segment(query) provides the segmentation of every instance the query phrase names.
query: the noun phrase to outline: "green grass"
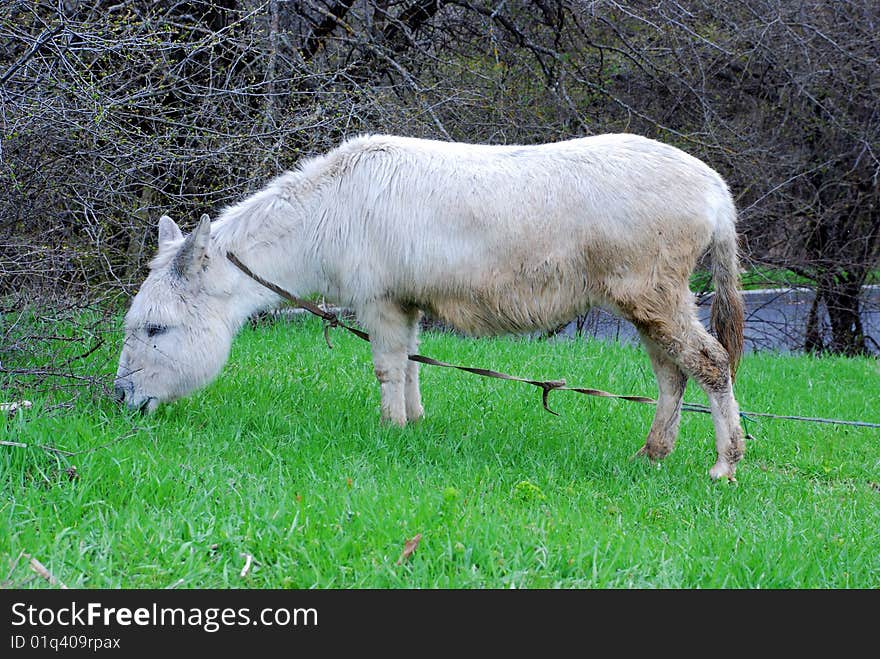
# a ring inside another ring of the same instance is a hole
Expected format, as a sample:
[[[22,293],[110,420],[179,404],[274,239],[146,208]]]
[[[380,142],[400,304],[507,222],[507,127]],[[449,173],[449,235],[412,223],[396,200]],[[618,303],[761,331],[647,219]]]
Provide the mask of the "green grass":
[[[747,269],[740,275],[740,285],[743,290],[751,290],[773,288],[781,288],[800,287],[815,288],[815,281],[784,268],[774,268],[763,266],[755,266]],[[690,281],[690,289],[696,292],[713,290],[710,271],[705,269],[698,269],[692,275]],[[871,285],[880,283],[880,270],[874,270],[867,275],[864,285]]]
[[[403,431],[378,424],[378,394],[366,344],[337,332],[332,352],[324,346],[318,322],[307,320],[242,330],[225,371],[212,386],[147,418],[128,415],[100,396],[80,395],[72,408],[56,407],[65,394],[23,384],[35,407],[0,423],[0,441],[27,443],[28,448],[0,446],[0,582],[11,587],[46,587],[26,566],[29,555],[70,587],[441,588],[574,587],[880,588],[880,434],[877,430],[767,420],[747,426],[752,435],[736,484],[711,482],[707,473],[714,460],[711,420],[703,414],[685,414],[677,449],[659,466],[634,458],[650,423],[652,407],[558,392],[550,396],[559,418],[543,412],[535,388],[429,367],[421,370],[427,419]],[[749,354],[743,363],[736,389],[743,409],[880,421],[880,366],[876,360]],[[535,377],[566,377],[569,383],[626,393],[655,394],[649,363],[641,348],[586,341],[469,340],[446,334],[426,334],[421,352],[440,359]],[[85,373],[113,369],[113,341],[78,363]],[[409,559],[398,564],[406,540],[420,533],[421,542]],[[75,453],[66,457],[35,446],[47,445]],[[689,386],[687,400],[705,402],[701,393]],[[256,562],[243,578],[244,554]]]

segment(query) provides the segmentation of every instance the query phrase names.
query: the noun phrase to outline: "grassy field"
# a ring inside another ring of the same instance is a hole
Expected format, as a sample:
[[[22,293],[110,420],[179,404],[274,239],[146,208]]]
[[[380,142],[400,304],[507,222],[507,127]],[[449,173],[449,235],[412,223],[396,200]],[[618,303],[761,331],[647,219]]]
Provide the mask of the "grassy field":
[[[63,394],[24,389],[35,407],[0,423],[0,440],[28,446],[0,446],[0,583],[14,587],[45,587],[48,583],[28,569],[28,557],[37,558],[57,578],[71,587],[507,588],[512,587],[880,588],[880,431],[770,420],[747,423],[751,439],[736,484],[710,482],[708,471],[714,460],[711,420],[703,414],[685,414],[677,450],[659,466],[632,456],[642,444],[653,410],[647,406],[557,392],[550,397],[559,418],[543,412],[535,388],[429,367],[422,368],[427,419],[403,431],[378,424],[378,394],[366,344],[336,332],[332,351],[324,347],[319,322],[304,320],[245,329],[235,342],[230,363],[214,385],[147,418],[126,414],[103,397],[79,394],[72,408],[56,407]],[[869,359],[819,358],[749,354],[744,361],[736,390],[744,410],[880,421],[880,362]],[[656,394],[648,361],[641,348],[586,341],[472,340],[431,332],[424,337],[422,352],[440,359],[625,393]],[[86,373],[112,369],[117,348],[111,342],[76,364]],[[422,539],[411,555],[402,560],[405,542],[420,533]],[[687,400],[704,403],[703,394],[689,386]],[[61,449],[73,455],[43,450],[40,445]]]

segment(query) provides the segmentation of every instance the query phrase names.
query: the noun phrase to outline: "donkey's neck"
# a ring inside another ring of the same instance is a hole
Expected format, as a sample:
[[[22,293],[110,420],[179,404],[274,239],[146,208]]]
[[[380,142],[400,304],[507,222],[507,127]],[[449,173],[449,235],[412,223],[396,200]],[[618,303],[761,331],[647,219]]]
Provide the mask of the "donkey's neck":
[[[212,227],[212,242],[218,259],[222,259],[224,271],[229,280],[229,290],[235,302],[235,319],[239,324],[252,314],[278,304],[281,298],[247,276],[226,260],[226,252],[232,252],[256,274],[300,296],[314,292],[317,280],[315,260],[304,246],[304,220],[308,210],[304,207],[299,172],[288,172],[273,181],[263,189],[224,211]]]

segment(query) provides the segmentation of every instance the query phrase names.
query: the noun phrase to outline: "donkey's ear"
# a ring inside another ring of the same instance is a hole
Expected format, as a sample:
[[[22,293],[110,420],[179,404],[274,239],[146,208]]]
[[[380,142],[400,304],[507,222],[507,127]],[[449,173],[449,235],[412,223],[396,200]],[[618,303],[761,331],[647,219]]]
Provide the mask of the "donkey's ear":
[[[180,229],[173,219],[167,215],[160,216],[158,227],[158,241],[160,246],[166,243],[173,242],[182,239],[183,235]]]
[[[183,278],[187,278],[199,272],[204,262],[210,238],[211,223],[208,214],[203,214],[196,228],[187,237],[172,262],[172,270]]]

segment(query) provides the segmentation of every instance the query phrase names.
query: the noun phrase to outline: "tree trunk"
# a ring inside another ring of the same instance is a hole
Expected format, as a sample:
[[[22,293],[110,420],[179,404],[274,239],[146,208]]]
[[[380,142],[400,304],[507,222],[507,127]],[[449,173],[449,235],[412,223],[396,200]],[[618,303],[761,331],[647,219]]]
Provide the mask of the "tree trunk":
[[[828,309],[832,335],[829,348],[833,353],[851,356],[864,355],[868,353],[861,316],[860,300],[861,290],[861,280],[849,280],[833,284],[823,293]]]
[[[805,339],[804,350],[809,353],[819,353],[825,350],[825,346],[822,334],[821,318],[819,312],[821,308],[821,298],[818,286],[815,291],[814,298],[808,315],[805,333]]]

